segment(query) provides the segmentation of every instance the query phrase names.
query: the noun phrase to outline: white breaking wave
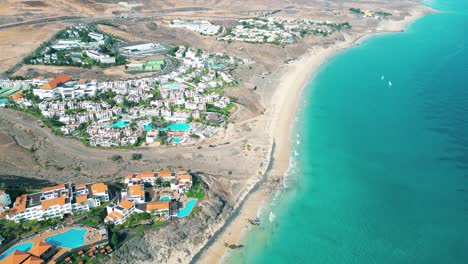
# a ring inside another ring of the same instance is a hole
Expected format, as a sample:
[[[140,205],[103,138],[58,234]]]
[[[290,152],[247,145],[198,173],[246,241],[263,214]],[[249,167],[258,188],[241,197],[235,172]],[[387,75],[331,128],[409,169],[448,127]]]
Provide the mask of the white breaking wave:
[[[275,221],[276,217],[276,215],[272,214],[274,213],[270,211],[269,218],[270,223],[274,223],[272,222]]]

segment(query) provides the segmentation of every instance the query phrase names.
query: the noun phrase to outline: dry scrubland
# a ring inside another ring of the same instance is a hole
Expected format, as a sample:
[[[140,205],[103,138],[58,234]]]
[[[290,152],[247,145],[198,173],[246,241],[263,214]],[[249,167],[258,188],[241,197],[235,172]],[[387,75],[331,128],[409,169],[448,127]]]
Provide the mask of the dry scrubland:
[[[0,61],[3,61],[0,65],[0,72],[4,72],[22,60],[27,55],[39,46],[44,41],[63,28],[63,25],[59,23],[52,23],[54,24],[42,25],[34,25],[23,27],[13,28],[2,30],[0,30]]]

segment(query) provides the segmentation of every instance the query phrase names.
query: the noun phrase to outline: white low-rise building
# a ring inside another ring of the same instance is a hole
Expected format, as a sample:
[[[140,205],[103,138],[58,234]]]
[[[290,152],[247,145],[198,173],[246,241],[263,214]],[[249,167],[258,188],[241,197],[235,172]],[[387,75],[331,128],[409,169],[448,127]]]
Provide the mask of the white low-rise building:
[[[132,202],[127,200],[122,200],[119,204],[115,205],[117,204],[112,203],[107,206],[107,215],[103,221],[107,224],[114,224],[116,225],[124,223],[127,218],[127,217],[136,212],[137,213],[142,211],[138,210]]]
[[[41,192],[32,194],[24,194],[16,198],[12,208],[5,213],[6,219],[17,222],[25,220],[43,220],[56,217],[62,217],[68,214],[80,213],[88,211],[92,208],[100,205],[101,201],[109,201],[107,187],[104,183],[92,184],[74,184],[67,183],[43,188]],[[93,191],[93,186],[98,186],[99,192]]]
[[[115,63],[116,62],[115,57],[112,57],[106,54],[99,53],[98,51],[88,50],[86,52],[87,56],[93,59],[102,63],[111,64]]]

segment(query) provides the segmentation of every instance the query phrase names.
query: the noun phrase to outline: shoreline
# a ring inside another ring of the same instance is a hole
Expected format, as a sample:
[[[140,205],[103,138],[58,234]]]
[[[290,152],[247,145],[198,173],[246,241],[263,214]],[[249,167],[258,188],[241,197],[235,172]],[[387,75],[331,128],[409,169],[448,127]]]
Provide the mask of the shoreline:
[[[289,168],[290,157],[292,146],[292,137],[295,125],[291,120],[295,120],[300,102],[301,96],[308,83],[313,80],[321,65],[340,52],[358,45],[371,37],[381,34],[404,32],[408,25],[427,14],[434,12],[431,8],[419,4],[412,13],[399,21],[384,21],[376,28],[375,32],[365,32],[361,34],[348,36],[344,40],[329,47],[313,47],[292,63],[285,65],[285,70],[281,77],[281,81],[277,86],[272,101],[268,107],[270,111],[266,114],[271,118],[270,129],[273,133],[270,138],[272,147],[267,169],[261,178],[240,200],[235,206],[233,211],[203,248],[195,256],[190,263],[223,263],[231,251],[224,244],[242,244],[251,227],[247,220],[260,212],[271,198],[272,193],[264,183],[271,177],[283,177]]]

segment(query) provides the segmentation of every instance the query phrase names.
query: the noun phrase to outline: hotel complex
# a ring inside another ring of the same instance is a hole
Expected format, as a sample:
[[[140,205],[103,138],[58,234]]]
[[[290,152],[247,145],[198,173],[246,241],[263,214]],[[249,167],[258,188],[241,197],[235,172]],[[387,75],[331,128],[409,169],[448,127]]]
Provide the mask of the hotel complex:
[[[149,171],[138,173],[130,173],[123,180],[124,187],[112,201],[110,199],[108,186],[104,183],[86,184],[78,184],[66,183],[42,188],[41,192],[30,194],[23,194],[17,197],[9,209],[10,197],[5,191],[0,190],[0,202],[2,210],[0,217],[18,223],[25,220],[42,220],[87,212],[105,202],[111,202],[106,207],[107,213],[104,222],[110,224],[123,224],[130,214],[146,212],[166,219],[171,216],[177,216],[177,202],[184,198],[184,194],[191,189],[193,183],[191,174],[184,170],[171,171],[167,170],[156,172]],[[149,188],[153,194],[149,202],[146,195]],[[176,206],[170,211],[171,201],[176,201]]]
[[[92,208],[101,205],[101,203],[109,201],[109,194],[107,185],[103,183],[89,184],[73,184],[67,183],[43,188],[41,192],[30,194],[25,194],[18,196],[10,209],[5,211],[0,217],[4,217],[9,220],[17,222],[24,220],[42,220],[55,217],[62,217],[68,214],[80,213],[88,211]]]
[[[125,185],[120,194],[120,203],[110,203],[107,207],[107,215],[104,220],[105,223],[112,224],[123,224],[129,216],[134,213],[140,213],[144,212],[164,218],[177,215],[177,210],[171,210],[171,200],[180,200],[184,195],[192,186],[192,178],[190,174],[183,170],[173,171],[168,171],[152,172],[130,173],[124,178],[123,182]],[[145,193],[146,186],[149,186],[158,195],[155,195],[156,201],[146,202]],[[168,187],[162,187],[154,188],[157,182],[164,183],[163,185]]]

